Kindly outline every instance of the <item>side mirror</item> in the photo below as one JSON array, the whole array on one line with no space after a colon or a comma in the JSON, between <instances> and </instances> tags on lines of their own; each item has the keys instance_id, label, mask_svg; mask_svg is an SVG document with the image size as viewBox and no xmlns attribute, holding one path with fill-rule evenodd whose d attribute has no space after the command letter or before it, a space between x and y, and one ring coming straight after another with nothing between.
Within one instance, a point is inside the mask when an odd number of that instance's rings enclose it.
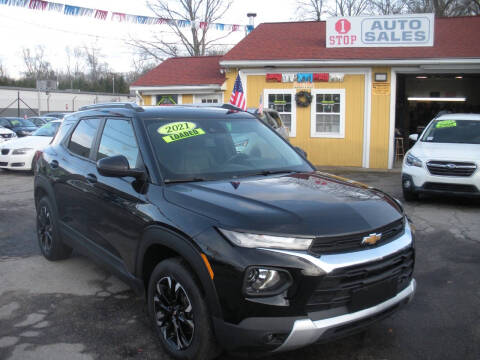
<instances>
[{"instance_id":1,"label":"side mirror","mask_svg":"<svg viewBox=\"0 0 480 360\"><path fill-rule=\"evenodd\" d=\"M299 153L303 158L307 159L307 154L302 148L295 146L294 147L298 154Z\"/></svg>"},{"instance_id":2,"label":"side mirror","mask_svg":"<svg viewBox=\"0 0 480 360\"><path fill-rule=\"evenodd\" d=\"M136 169L130 169L128 161L126 157L122 155L113 156L104 158L97 161L97 169L99 173L103 176L110 177L133 177L137 179L144 178L145 174L144 170Z\"/></svg>"},{"instance_id":3,"label":"side mirror","mask_svg":"<svg viewBox=\"0 0 480 360\"><path fill-rule=\"evenodd\" d=\"M418 139L419 135L417 134L411 134L410 136L409 134L409 139L416 142Z\"/></svg>"}]
</instances>

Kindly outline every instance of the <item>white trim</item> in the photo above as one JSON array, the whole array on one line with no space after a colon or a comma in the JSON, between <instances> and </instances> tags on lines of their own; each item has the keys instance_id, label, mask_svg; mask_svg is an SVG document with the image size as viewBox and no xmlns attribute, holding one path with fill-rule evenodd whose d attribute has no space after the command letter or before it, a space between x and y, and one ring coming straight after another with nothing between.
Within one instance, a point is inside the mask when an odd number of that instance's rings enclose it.
<instances>
[{"instance_id":1,"label":"white trim","mask_svg":"<svg viewBox=\"0 0 480 360\"><path fill-rule=\"evenodd\" d=\"M345 129L346 93L345 89L312 89L311 93L312 95L311 111L310 128L310 138L345 138ZM316 108L316 94L340 94L340 130L338 133L316 132L316 117L317 113Z\"/></svg>"},{"instance_id":2,"label":"white trim","mask_svg":"<svg viewBox=\"0 0 480 360\"><path fill-rule=\"evenodd\" d=\"M131 86L129 91L139 91L145 94L150 94L155 93L157 94L180 93L186 94L201 93L218 91L222 91L222 85L211 84L209 85L183 86Z\"/></svg>"},{"instance_id":3,"label":"white trim","mask_svg":"<svg viewBox=\"0 0 480 360\"><path fill-rule=\"evenodd\" d=\"M220 66L225 67L259 67L278 66L282 67L289 66L297 66L301 67L310 66L316 67L321 66L346 66L351 65L372 66L385 65L389 66L396 65L431 65L452 64L469 64L480 65L480 58L430 58L428 59L386 59L382 60L374 59L370 60L354 59L350 60L340 59L318 60L228 60L220 61Z\"/></svg>"},{"instance_id":4,"label":"white trim","mask_svg":"<svg viewBox=\"0 0 480 360\"><path fill-rule=\"evenodd\" d=\"M368 69L364 76L364 100L365 104L364 113L364 133L363 140L362 163L362 167L366 168L370 168L370 156L371 134L371 129L372 97L372 70Z\"/></svg>"},{"instance_id":5,"label":"white trim","mask_svg":"<svg viewBox=\"0 0 480 360\"><path fill-rule=\"evenodd\" d=\"M268 94L290 94L292 98L291 109L291 123L289 131L289 137L292 138L296 137L296 131L297 125L296 120L297 110L295 98L296 93L296 89L289 88L291 89L264 89L263 94L263 99L264 107L267 108L268 106Z\"/></svg>"},{"instance_id":6,"label":"white trim","mask_svg":"<svg viewBox=\"0 0 480 360\"><path fill-rule=\"evenodd\" d=\"M178 93L177 100L177 105L181 105L183 102L183 95L179 94Z\"/></svg>"},{"instance_id":7,"label":"white trim","mask_svg":"<svg viewBox=\"0 0 480 360\"><path fill-rule=\"evenodd\" d=\"M388 168L391 169L393 168L394 158L394 139L395 135L396 109L396 101L397 79L397 72L395 68L391 68L391 72L390 89L391 87L390 96L390 113L389 120L390 118L389 137L388 160Z\"/></svg>"}]
</instances>

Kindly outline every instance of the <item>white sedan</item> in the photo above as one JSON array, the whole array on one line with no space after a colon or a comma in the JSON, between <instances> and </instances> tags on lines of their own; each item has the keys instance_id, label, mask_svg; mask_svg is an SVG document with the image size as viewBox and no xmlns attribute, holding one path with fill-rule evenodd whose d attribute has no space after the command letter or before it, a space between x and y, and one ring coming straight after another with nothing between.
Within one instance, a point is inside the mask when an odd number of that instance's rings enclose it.
<instances>
[{"instance_id":1,"label":"white sedan","mask_svg":"<svg viewBox=\"0 0 480 360\"><path fill-rule=\"evenodd\" d=\"M30 136L19 138L0 143L0 169L19 170L32 170L35 153L43 149L48 146L55 134L61 124L61 120L55 120L46 124L37 130Z\"/></svg>"},{"instance_id":2,"label":"white sedan","mask_svg":"<svg viewBox=\"0 0 480 360\"><path fill-rule=\"evenodd\" d=\"M480 146L480 114L444 114L432 120L420 136L414 134L409 137L417 143L406 153L402 169L402 185L404 197L407 201L418 199L418 195L422 193L437 193L470 196L480 196Z\"/></svg>"},{"instance_id":3,"label":"white sedan","mask_svg":"<svg viewBox=\"0 0 480 360\"><path fill-rule=\"evenodd\" d=\"M0 143L11 140L17 137L16 133L13 131L7 128L0 126Z\"/></svg>"}]
</instances>

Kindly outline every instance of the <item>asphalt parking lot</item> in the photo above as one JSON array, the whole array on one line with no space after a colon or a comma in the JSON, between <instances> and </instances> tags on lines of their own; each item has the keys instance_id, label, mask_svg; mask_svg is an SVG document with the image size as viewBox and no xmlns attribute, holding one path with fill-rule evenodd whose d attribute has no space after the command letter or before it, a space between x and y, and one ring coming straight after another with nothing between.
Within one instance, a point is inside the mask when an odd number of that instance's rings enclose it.
<instances>
[{"instance_id":1,"label":"asphalt parking lot","mask_svg":"<svg viewBox=\"0 0 480 360\"><path fill-rule=\"evenodd\" d=\"M42 258L36 244L33 196L33 177L29 174L0 171L0 359L34 359L39 360L72 359L169 359L157 343L146 317L144 303L120 281L86 258L75 255L69 260L53 263ZM480 201L436 197L405 205L407 212L417 227L417 259L415 274L418 284L418 290L413 302L391 317L370 327L367 331L332 343L315 345L289 353L276 355L269 359L357 359L361 360L386 359L480 359ZM401 199L400 173L333 171L337 173L382 189ZM227 354L221 359L230 359Z\"/></svg>"}]
</instances>

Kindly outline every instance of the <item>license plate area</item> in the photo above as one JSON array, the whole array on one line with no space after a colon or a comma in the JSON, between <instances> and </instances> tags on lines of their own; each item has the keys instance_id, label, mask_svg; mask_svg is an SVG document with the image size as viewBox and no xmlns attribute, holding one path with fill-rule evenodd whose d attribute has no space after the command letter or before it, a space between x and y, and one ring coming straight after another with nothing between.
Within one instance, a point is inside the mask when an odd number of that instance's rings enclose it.
<instances>
[{"instance_id":1,"label":"license plate area","mask_svg":"<svg viewBox=\"0 0 480 360\"><path fill-rule=\"evenodd\" d=\"M397 294L398 282L398 278L386 280L377 283L357 290L353 292L349 309L352 312L358 311L367 308L374 306L387 300L393 297Z\"/></svg>"}]
</instances>

